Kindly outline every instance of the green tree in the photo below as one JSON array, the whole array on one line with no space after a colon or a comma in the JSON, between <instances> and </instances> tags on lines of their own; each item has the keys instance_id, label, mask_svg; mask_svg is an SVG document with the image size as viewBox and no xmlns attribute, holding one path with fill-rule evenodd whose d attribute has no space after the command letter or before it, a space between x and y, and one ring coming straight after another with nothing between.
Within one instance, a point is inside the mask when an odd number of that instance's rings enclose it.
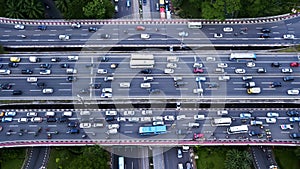
<instances>
[{"instance_id":1,"label":"green tree","mask_svg":"<svg viewBox=\"0 0 300 169\"><path fill-rule=\"evenodd\" d=\"M297 147L296 148L294 151L295 154L298 159L300 159L300 147L299 146Z\"/></svg>"},{"instance_id":2,"label":"green tree","mask_svg":"<svg viewBox=\"0 0 300 169\"><path fill-rule=\"evenodd\" d=\"M44 8L41 2L42 1L34 0L23 0L22 7L23 5L22 10L26 16L30 19L34 19L43 18L44 10Z\"/></svg>"},{"instance_id":3,"label":"green tree","mask_svg":"<svg viewBox=\"0 0 300 169\"><path fill-rule=\"evenodd\" d=\"M251 165L251 161L252 159L251 154L247 151L241 151L237 149L230 149L226 154L225 164L225 168L228 169L250 169Z\"/></svg>"},{"instance_id":4,"label":"green tree","mask_svg":"<svg viewBox=\"0 0 300 169\"><path fill-rule=\"evenodd\" d=\"M68 5L70 4L70 0L56 0L55 3L55 4L57 8L58 9L63 13L67 12L68 10Z\"/></svg>"},{"instance_id":5,"label":"green tree","mask_svg":"<svg viewBox=\"0 0 300 169\"><path fill-rule=\"evenodd\" d=\"M98 19L104 19L111 18L114 11L114 8L112 4L109 0L94 0L90 2L85 6L83 8L84 15L89 18Z\"/></svg>"},{"instance_id":6,"label":"green tree","mask_svg":"<svg viewBox=\"0 0 300 169\"><path fill-rule=\"evenodd\" d=\"M5 17L12 18L24 18L24 16L21 10L20 11L21 4L20 2L22 1L8 0L6 3L5 13Z\"/></svg>"}]
</instances>

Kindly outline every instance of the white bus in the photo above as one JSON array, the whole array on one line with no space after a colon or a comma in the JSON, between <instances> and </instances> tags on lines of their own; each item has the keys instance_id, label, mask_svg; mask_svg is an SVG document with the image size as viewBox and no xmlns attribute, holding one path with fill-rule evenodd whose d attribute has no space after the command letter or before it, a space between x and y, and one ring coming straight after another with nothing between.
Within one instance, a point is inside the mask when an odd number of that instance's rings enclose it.
<instances>
[{"instance_id":1,"label":"white bus","mask_svg":"<svg viewBox=\"0 0 300 169\"><path fill-rule=\"evenodd\" d=\"M242 59L246 60L250 60L248 59L252 60L256 60L256 54L254 53L231 53L230 58L229 56L229 60L237 60L239 59L244 60Z\"/></svg>"},{"instance_id":2,"label":"white bus","mask_svg":"<svg viewBox=\"0 0 300 169\"><path fill-rule=\"evenodd\" d=\"M188 22L188 28L199 28L197 29L202 28L202 23L200 22Z\"/></svg>"},{"instance_id":3,"label":"white bus","mask_svg":"<svg viewBox=\"0 0 300 169\"><path fill-rule=\"evenodd\" d=\"M155 63L154 60L130 60L130 68L153 68Z\"/></svg>"},{"instance_id":4,"label":"white bus","mask_svg":"<svg viewBox=\"0 0 300 169\"><path fill-rule=\"evenodd\" d=\"M232 119L230 118L213 118L212 121L212 126L230 126L232 122Z\"/></svg>"},{"instance_id":5,"label":"white bus","mask_svg":"<svg viewBox=\"0 0 300 169\"><path fill-rule=\"evenodd\" d=\"M246 125L241 125L239 126L233 126L229 128L227 128L227 132L228 134L232 134L247 133L248 131L248 126Z\"/></svg>"},{"instance_id":6,"label":"white bus","mask_svg":"<svg viewBox=\"0 0 300 169\"><path fill-rule=\"evenodd\" d=\"M125 169L124 162L124 157L119 157L118 161L119 165L119 169Z\"/></svg>"},{"instance_id":7,"label":"white bus","mask_svg":"<svg viewBox=\"0 0 300 169\"><path fill-rule=\"evenodd\" d=\"M154 56L151 54L132 54L130 59L133 60L154 60Z\"/></svg>"}]
</instances>

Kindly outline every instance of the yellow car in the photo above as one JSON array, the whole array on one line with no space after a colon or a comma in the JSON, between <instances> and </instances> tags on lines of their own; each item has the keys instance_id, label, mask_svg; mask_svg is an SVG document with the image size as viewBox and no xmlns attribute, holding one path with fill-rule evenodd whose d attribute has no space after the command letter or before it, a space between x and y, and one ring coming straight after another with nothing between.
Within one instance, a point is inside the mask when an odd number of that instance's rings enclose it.
<instances>
[{"instance_id":1,"label":"yellow car","mask_svg":"<svg viewBox=\"0 0 300 169\"><path fill-rule=\"evenodd\" d=\"M16 63L21 61L21 58L19 57L10 57L10 62L15 62Z\"/></svg>"}]
</instances>

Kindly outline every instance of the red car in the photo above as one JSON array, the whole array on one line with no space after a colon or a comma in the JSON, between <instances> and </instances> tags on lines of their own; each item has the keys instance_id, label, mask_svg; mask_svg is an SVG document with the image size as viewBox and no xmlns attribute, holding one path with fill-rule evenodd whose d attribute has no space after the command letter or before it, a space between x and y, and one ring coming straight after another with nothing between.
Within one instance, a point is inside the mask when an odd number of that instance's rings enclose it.
<instances>
[{"instance_id":1,"label":"red car","mask_svg":"<svg viewBox=\"0 0 300 169\"><path fill-rule=\"evenodd\" d=\"M299 63L297 62L291 62L290 65L292 67L298 67L299 65Z\"/></svg>"},{"instance_id":2,"label":"red car","mask_svg":"<svg viewBox=\"0 0 300 169\"><path fill-rule=\"evenodd\" d=\"M199 67L195 68L194 67L193 73L203 73L205 71L201 68L197 68Z\"/></svg>"},{"instance_id":3,"label":"red car","mask_svg":"<svg viewBox=\"0 0 300 169\"><path fill-rule=\"evenodd\" d=\"M200 139L198 138L203 138L204 136L204 134L198 133L194 133L193 138L193 140Z\"/></svg>"}]
</instances>

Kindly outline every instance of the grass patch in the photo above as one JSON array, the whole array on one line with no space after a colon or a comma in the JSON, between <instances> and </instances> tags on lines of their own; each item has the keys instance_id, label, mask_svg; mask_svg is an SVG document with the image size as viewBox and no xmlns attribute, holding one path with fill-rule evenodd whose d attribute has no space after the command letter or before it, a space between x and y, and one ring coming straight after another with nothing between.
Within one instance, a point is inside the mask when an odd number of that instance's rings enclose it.
<instances>
[{"instance_id":1,"label":"grass patch","mask_svg":"<svg viewBox=\"0 0 300 169\"><path fill-rule=\"evenodd\" d=\"M297 158L294 151L295 149L295 147L276 147L274 150L276 161L281 169L299 169L300 164L300 160L298 159Z\"/></svg>"},{"instance_id":2,"label":"grass patch","mask_svg":"<svg viewBox=\"0 0 300 169\"><path fill-rule=\"evenodd\" d=\"M295 46L282 49L277 51L278 52L299 52L300 50L300 45L296 46Z\"/></svg>"},{"instance_id":3,"label":"grass patch","mask_svg":"<svg viewBox=\"0 0 300 169\"><path fill-rule=\"evenodd\" d=\"M1 169L17 169L21 168L25 159L26 153L26 148L12 148L8 149L2 149L3 152L1 152Z\"/></svg>"},{"instance_id":4,"label":"grass patch","mask_svg":"<svg viewBox=\"0 0 300 169\"><path fill-rule=\"evenodd\" d=\"M49 162L48 160L47 168L50 169L58 169L59 167L57 163L56 162L57 159L61 159L62 160L61 158L65 156L68 159L72 160L77 156L75 155L68 150L68 148L60 147L54 147L56 148L51 148L50 153ZM66 161L66 165L68 162L69 161Z\"/></svg>"},{"instance_id":5,"label":"grass patch","mask_svg":"<svg viewBox=\"0 0 300 169\"><path fill-rule=\"evenodd\" d=\"M196 160L197 166L198 169L225 169L224 164L226 156L226 150L227 150L231 147L200 147L198 148L194 148L198 150L196 150L196 154L197 154L199 158Z\"/></svg>"}]
</instances>

